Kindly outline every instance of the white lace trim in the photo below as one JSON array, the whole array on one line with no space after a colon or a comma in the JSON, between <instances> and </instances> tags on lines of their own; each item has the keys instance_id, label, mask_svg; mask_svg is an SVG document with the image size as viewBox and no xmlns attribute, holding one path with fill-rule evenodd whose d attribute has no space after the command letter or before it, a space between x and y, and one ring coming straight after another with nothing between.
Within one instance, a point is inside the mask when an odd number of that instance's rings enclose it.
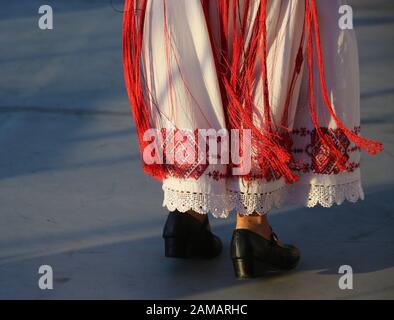
<instances>
[{"instance_id":1,"label":"white lace trim","mask_svg":"<svg viewBox=\"0 0 394 320\"><path fill-rule=\"evenodd\" d=\"M181 212L185 212L191 210L202 214L206 214L210 212L216 217L227 218L231 211L235 210L245 215L257 212L264 214L271 210L274 207L279 207L282 197L282 189L276 190L272 192L261 194L249 194L231 191L224 195L219 195L175 190L167 187L163 187L164 193L164 197L163 206L165 206L171 211L177 210Z\"/></svg>"},{"instance_id":2,"label":"white lace trim","mask_svg":"<svg viewBox=\"0 0 394 320\"><path fill-rule=\"evenodd\" d=\"M284 188L280 188L271 192L257 194L255 193L244 193L232 191L229 192L229 201L231 204L233 209L241 214L245 215L252 214L256 212L260 214L264 214L269 212L273 207L279 208L282 204L283 194Z\"/></svg>"},{"instance_id":3,"label":"white lace trim","mask_svg":"<svg viewBox=\"0 0 394 320\"><path fill-rule=\"evenodd\" d=\"M303 186L295 185L293 189L285 187L279 189L272 192L260 194L250 194L231 191L223 195L209 194L192 192L177 190L163 186L164 194L163 206L165 206L171 211L177 210L181 212L185 212L192 210L201 214L206 214L211 212L214 217L225 218L234 210L245 215L251 214L256 212L262 214L268 213L271 209L281 207L285 198L288 196L292 203L302 204L310 208L319 204L323 207L328 208L335 204L340 205L346 200L354 203L360 199L364 200L364 194L360 180L352 182L336 185L321 185L311 184Z\"/></svg>"},{"instance_id":4,"label":"white lace trim","mask_svg":"<svg viewBox=\"0 0 394 320\"><path fill-rule=\"evenodd\" d=\"M335 204L340 205L346 200L350 202L354 203L361 199L364 200L364 194L360 179L353 182L344 184L336 185L311 185L308 195L308 198L305 205L310 208L315 206L319 204L323 207L328 208Z\"/></svg>"}]
</instances>

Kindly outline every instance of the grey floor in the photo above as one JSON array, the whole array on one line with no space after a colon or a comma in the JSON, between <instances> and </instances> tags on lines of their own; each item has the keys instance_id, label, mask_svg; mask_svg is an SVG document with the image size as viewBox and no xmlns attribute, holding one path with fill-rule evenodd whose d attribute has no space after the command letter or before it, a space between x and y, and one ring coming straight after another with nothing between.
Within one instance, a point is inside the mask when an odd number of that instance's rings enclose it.
<instances>
[{"instance_id":1,"label":"grey floor","mask_svg":"<svg viewBox=\"0 0 394 320\"><path fill-rule=\"evenodd\" d=\"M394 43L394 6L392 0L357 0L354 7L360 45L363 131L365 135L381 139L385 144L386 152L376 157L365 155L363 159L363 178L366 194L366 201L327 209L284 208L271 216L271 222L283 240L295 242L302 249L302 260L298 268L289 274L248 281L235 281L229 258L228 248L234 220L212 220L213 228L224 240L224 253L216 260L204 262L177 261L164 258L160 232L167 213L161 206L162 194L160 185L141 174L136 137L123 84L121 58L121 32L122 14L115 10L122 9L122 0L114 0L114 9L108 0L91 0L45 1L53 6L55 17L53 31L42 31L37 27L39 0L21 0L2 3L0 14L0 198L0 298L46 299L83 298L155 298L198 299L241 298L262 299L394 298L394 115ZM54 290L41 291L37 285L39 265L52 265L54 276ZM340 290L338 268L344 264L352 266L354 273L354 290Z\"/></svg>"}]
</instances>

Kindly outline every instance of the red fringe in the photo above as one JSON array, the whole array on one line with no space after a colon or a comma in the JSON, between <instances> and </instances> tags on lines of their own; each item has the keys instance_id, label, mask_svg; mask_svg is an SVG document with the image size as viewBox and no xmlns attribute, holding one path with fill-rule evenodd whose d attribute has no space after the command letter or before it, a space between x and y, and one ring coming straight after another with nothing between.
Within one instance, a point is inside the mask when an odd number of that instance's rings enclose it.
<instances>
[{"instance_id":1,"label":"red fringe","mask_svg":"<svg viewBox=\"0 0 394 320\"><path fill-rule=\"evenodd\" d=\"M248 16L250 15L250 6L249 1L245 1L244 12L240 12L238 0L220 0L219 12L222 29L222 38L226 39L228 47L232 41L232 54L222 58L227 67L225 70L229 70L230 74L223 72L219 74L219 81L223 83L228 95L227 103L224 107L229 121L228 125L232 129L250 129L252 134L252 153L254 161L258 162L261 171L269 175L282 176L290 183L297 181L297 177L289 167L291 156L290 150L284 147L280 133L274 130L270 112L266 54L266 13L267 0L261 0L257 16L252 27L252 37L246 46ZM253 117L253 113L256 108L253 99L253 93L256 85L254 77L259 52L261 52L261 73L264 97L264 128L256 127ZM228 8L231 8L232 20L232 26L227 27L230 21ZM228 29L232 27L232 39L230 39ZM253 177L250 175L243 177L247 179Z\"/></svg>"},{"instance_id":2,"label":"red fringe","mask_svg":"<svg viewBox=\"0 0 394 320\"><path fill-rule=\"evenodd\" d=\"M123 31L123 53L124 75L126 87L136 127L140 150L142 156L144 148L150 143L142 140L146 130L151 129L155 127L148 104L148 100L144 95L144 90L141 73L141 58L144 21L147 3L147 0L126 0L124 8ZM165 170L164 166L159 164L147 165L142 160L144 171L148 174L161 181L165 178Z\"/></svg>"},{"instance_id":3,"label":"red fringe","mask_svg":"<svg viewBox=\"0 0 394 320\"><path fill-rule=\"evenodd\" d=\"M364 150L371 154L376 154L379 152L383 151L383 144L377 141L364 138L356 134L346 127L340 120L336 114L330 100L325 80L325 72L322 53L318 19L316 7L316 0L311 0L311 7L309 4L309 0L306 0L306 19L308 26L308 30L311 38L308 42L308 56L313 56L312 25L312 21L314 28L319 71L321 88L323 95L325 104L338 127L344 132L348 139ZM338 149L326 134L325 140L322 138L331 152L337 157L337 163L341 170L346 171L346 162ZM315 112L313 107L311 107L311 113L316 129L320 129L319 126ZM309 64L309 77L312 78L313 68L313 64ZM310 88L310 94L313 95L313 88ZM322 134L320 130L319 136Z\"/></svg>"},{"instance_id":4,"label":"red fringe","mask_svg":"<svg viewBox=\"0 0 394 320\"><path fill-rule=\"evenodd\" d=\"M298 178L289 167L292 157L290 147L283 142L283 136L288 134L287 123L287 113L296 77L300 72L303 59L304 34L302 38L289 90L286 100L285 111L279 129L272 121L269 95L267 69L267 30L266 26L267 12L267 0L260 0L258 12L251 30L252 34L247 44L248 23L250 14L250 0L244 0L244 10L242 11L238 0L216 0L220 21L220 48L213 48L223 103L228 129L250 129L252 133L252 155L264 174L284 178L289 183L295 182ZM126 0L123 28L123 53L125 82L137 130L141 153L148 142L144 142L142 138L145 131L155 127L149 107L149 100L144 93L141 69L142 37L147 0ZM307 59L309 79L310 109L311 118L321 142L329 153L334 156L341 172L347 170L347 160L336 145L333 139L321 129L315 108L314 93L313 60L315 42L320 81L320 85L326 107L338 126L351 141L371 154L375 154L384 149L380 142L366 139L353 132L342 123L336 114L330 100L326 85L318 19L315 0L305 0L304 33L307 31ZM260 60L262 87L264 98L264 123L262 128L256 127L254 119L256 107L253 100L256 83L254 75L259 58ZM160 180L164 179L166 175L165 165L144 165L145 172ZM204 11L211 40L213 39L209 21L209 0L200 0ZM166 43L165 53L168 61L170 37L168 33L166 21L166 12L164 12ZM168 78L171 90L172 77L169 73ZM162 0L165 8L167 0Z\"/></svg>"}]
</instances>

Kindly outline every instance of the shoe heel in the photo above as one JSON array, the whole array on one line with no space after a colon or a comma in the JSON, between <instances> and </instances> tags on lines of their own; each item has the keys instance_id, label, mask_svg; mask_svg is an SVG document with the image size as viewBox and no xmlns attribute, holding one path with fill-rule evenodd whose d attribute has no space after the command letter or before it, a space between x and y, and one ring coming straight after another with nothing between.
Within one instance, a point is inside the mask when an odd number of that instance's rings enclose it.
<instances>
[{"instance_id":1,"label":"shoe heel","mask_svg":"<svg viewBox=\"0 0 394 320\"><path fill-rule=\"evenodd\" d=\"M255 277L254 267L254 263L253 258L233 258L233 264L235 275L236 277L240 279L253 278Z\"/></svg>"},{"instance_id":2,"label":"shoe heel","mask_svg":"<svg viewBox=\"0 0 394 320\"><path fill-rule=\"evenodd\" d=\"M187 258L188 254L187 246L186 245L184 240L179 238L169 237L171 238L166 238L164 239L165 245L165 256L167 257L180 258Z\"/></svg>"}]
</instances>

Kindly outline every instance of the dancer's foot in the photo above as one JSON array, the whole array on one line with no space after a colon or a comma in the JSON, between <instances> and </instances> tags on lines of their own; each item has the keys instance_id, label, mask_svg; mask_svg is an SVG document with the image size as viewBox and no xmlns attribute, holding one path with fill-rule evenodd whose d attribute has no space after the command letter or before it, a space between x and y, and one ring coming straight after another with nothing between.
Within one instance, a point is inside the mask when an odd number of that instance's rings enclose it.
<instances>
[{"instance_id":1,"label":"dancer's foot","mask_svg":"<svg viewBox=\"0 0 394 320\"><path fill-rule=\"evenodd\" d=\"M186 258L200 258L207 259L215 257L221 253L222 249L222 243L220 239L210 231L209 221L207 214L202 221L196 219L194 215L199 213L183 213L176 211L169 214L163 230L163 237L165 241L165 256L169 257ZM198 217L201 218L202 214Z\"/></svg>"},{"instance_id":2,"label":"dancer's foot","mask_svg":"<svg viewBox=\"0 0 394 320\"><path fill-rule=\"evenodd\" d=\"M241 278L246 278L255 277L261 275L267 271L276 271L293 269L297 265L300 258L300 252L295 246L280 243L276 235L272 230L268 222L266 215L262 216L253 215L247 216L242 216L238 214L236 229L233 233L231 244L231 256L236 277Z\"/></svg>"}]
</instances>

